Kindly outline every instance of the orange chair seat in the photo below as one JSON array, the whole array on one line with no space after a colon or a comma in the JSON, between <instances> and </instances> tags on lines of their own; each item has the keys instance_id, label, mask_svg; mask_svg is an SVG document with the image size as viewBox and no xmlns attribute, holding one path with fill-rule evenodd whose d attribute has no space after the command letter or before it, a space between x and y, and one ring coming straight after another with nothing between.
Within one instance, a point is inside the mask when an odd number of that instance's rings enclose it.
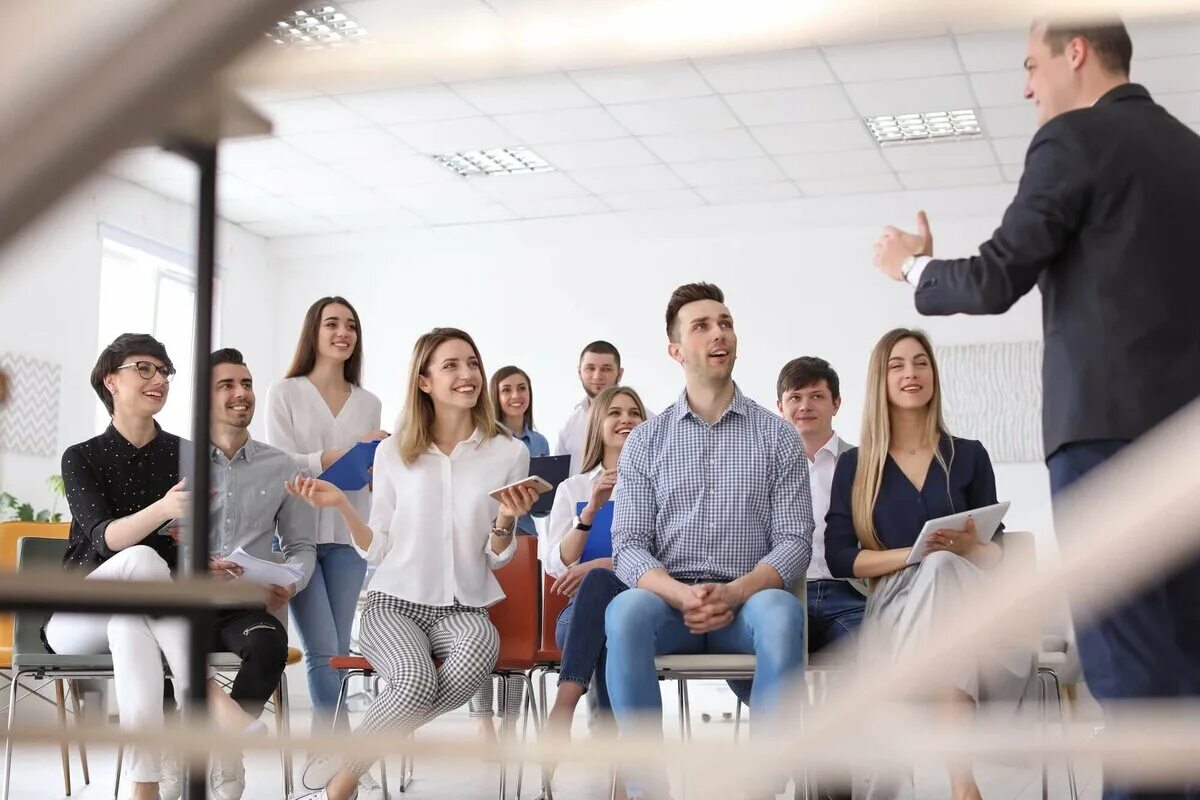
<instances>
[{"instance_id":1,"label":"orange chair seat","mask_svg":"<svg viewBox=\"0 0 1200 800\"><path fill-rule=\"evenodd\" d=\"M330 668L340 670L354 670L373 671L373 667L366 658L359 656L335 656L330 659Z\"/></svg>"},{"instance_id":2,"label":"orange chair seat","mask_svg":"<svg viewBox=\"0 0 1200 800\"><path fill-rule=\"evenodd\" d=\"M535 655L534 659L538 664L555 663L561 662L562 654L561 650L555 649L553 650L539 650Z\"/></svg>"}]
</instances>

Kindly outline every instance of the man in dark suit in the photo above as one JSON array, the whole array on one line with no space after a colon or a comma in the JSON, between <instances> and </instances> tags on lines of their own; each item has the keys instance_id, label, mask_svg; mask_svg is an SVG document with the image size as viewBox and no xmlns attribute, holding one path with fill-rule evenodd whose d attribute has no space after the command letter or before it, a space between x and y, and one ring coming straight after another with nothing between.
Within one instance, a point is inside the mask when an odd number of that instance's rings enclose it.
<instances>
[{"instance_id":1,"label":"man in dark suit","mask_svg":"<svg viewBox=\"0 0 1200 800\"><path fill-rule=\"evenodd\" d=\"M919 213L916 235L887 227L875 247L875 264L890 277L914 285L917 310L926 315L1002 313L1037 284L1042 293L1044 332L1044 439L1054 495L1200 395L1200 327L1194 309L1200 294L1200 262L1196 255L1196 215L1200 205L1200 137L1154 103L1144 87L1128 82L1132 45L1122 22L1084 25L1040 23L1032 28L1025 65L1028 75L1025 97L1034 101L1041 126L1030 145L1018 192L993 237L971 259L933 259L932 238L924 212ZM1101 702L1123 698L1195 696L1200 692L1200 562L1192 562L1142 595L1079 630L1079 647L1088 686ZM1134 796L1106 785L1106 799ZM1144 799L1200 795L1140 794ZM1152 529L1140 546L1152 546Z\"/></svg>"}]
</instances>

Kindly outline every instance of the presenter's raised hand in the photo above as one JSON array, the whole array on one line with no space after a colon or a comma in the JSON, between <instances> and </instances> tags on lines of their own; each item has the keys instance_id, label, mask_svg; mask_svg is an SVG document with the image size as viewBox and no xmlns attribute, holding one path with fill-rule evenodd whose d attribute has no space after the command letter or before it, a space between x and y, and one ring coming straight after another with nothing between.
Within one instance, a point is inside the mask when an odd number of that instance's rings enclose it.
<instances>
[{"instance_id":1,"label":"presenter's raised hand","mask_svg":"<svg viewBox=\"0 0 1200 800\"><path fill-rule=\"evenodd\" d=\"M874 264L885 274L895 280L904 280L903 265L912 256L933 256L933 239L927 216L923 210L917 214L917 233L911 233L892 226L885 227L874 247Z\"/></svg>"}]
</instances>

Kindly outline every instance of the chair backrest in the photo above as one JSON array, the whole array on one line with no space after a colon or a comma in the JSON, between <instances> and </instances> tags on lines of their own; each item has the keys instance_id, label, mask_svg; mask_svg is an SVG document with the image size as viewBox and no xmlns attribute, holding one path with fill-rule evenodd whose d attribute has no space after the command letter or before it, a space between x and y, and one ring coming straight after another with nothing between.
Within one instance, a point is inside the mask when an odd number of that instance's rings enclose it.
<instances>
[{"instance_id":1,"label":"chair backrest","mask_svg":"<svg viewBox=\"0 0 1200 800\"><path fill-rule=\"evenodd\" d=\"M516 540L516 552L509 563L494 573L505 594L505 599L489 608L489 615L500 636L499 663L523 669L533 665L539 641L539 593L540 567L537 557L537 538L532 536L517 535Z\"/></svg>"},{"instance_id":2,"label":"chair backrest","mask_svg":"<svg viewBox=\"0 0 1200 800\"><path fill-rule=\"evenodd\" d=\"M24 536L19 539L17 546L17 569L45 569L61 568L67 545L66 539L33 536ZM28 654L44 654L46 650L41 638L40 630L51 613L43 611L26 611L15 614L13 637L13 655Z\"/></svg>"},{"instance_id":3,"label":"chair backrest","mask_svg":"<svg viewBox=\"0 0 1200 800\"><path fill-rule=\"evenodd\" d=\"M549 591L556 579L553 575L543 574L542 590L541 633L541 651L561 654L556 641L556 633L558 617L568 604L571 598Z\"/></svg>"},{"instance_id":4,"label":"chair backrest","mask_svg":"<svg viewBox=\"0 0 1200 800\"><path fill-rule=\"evenodd\" d=\"M69 537L70 523L39 523L11 521L0 523L0 573L17 570L18 550L18 539L29 536L64 540ZM12 613L2 613L0 617L0 669L10 668L14 637L14 621Z\"/></svg>"},{"instance_id":5,"label":"chair backrest","mask_svg":"<svg viewBox=\"0 0 1200 800\"><path fill-rule=\"evenodd\" d=\"M1003 560L996 566L994 574L998 581L1007 581L1009 576L1017 576L1037 571L1036 545L1033 533L1018 531L1006 531L1002 540ZM1023 628L1019 637L1019 644L1028 647L1036 652L1040 651L1041 643L1042 607L1038 604L1032 601L1020 611L1028 614L1029 624Z\"/></svg>"}]
</instances>

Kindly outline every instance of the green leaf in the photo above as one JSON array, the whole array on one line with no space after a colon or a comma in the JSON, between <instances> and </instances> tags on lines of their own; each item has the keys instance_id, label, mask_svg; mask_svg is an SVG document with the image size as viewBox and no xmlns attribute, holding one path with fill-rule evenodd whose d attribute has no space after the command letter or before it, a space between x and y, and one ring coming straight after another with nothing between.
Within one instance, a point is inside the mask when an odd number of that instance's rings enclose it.
<instances>
[{"instance_id":1,"label":"green leaf","mask_svg":"<svg viewBox=\"0 0 1200 800\"><path fill-rule=\"evenodd\" d=\"M61 496L65 496L65 485L63 477L60 475L52 475L47 480L47 487L56 495Z\"/></svg>"},{"instance_id":2,"label":"green leaf","mask_svg":"<svg viewBox=\"0 0 1200 800\"><path fill-rule=\"evenodd\" d=\"M54 523L61 523L63 515L59 512L57 512L52 515L51 521Z\"/></svg>"},{"instance_id":3,"label":"green leaf","mask_svg":"<svg viewBox=\"0 0 1200 800\"><path fill-rule=\"evenodd\" d=\"M33 506L28 503L25 503L20 505L17 511L17 516L20 521L29 522L34 521L35 513Z\"/></svg>"},{"instance_id":4,"label":"green leaf","mask_svg":"<svg viewBox=\"0 0 1200 800\"><path fill-rule=\"evenodd\" d=\"M50 517L51 515L49 510L43 510L38 512L36 516L36 522L44 523L50 521Z\"/></svg>"}]
</instances>

